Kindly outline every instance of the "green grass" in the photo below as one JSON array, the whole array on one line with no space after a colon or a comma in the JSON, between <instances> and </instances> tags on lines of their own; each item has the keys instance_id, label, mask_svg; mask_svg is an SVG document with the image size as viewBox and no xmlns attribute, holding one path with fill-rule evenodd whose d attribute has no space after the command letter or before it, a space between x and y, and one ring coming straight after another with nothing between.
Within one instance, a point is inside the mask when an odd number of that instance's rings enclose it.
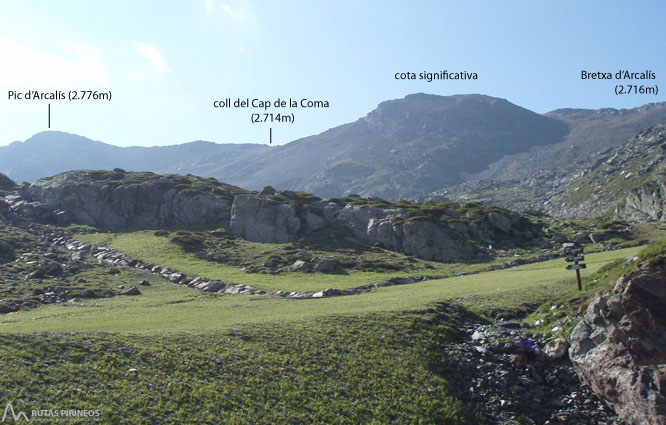
<instances>
[{"instance_id":1,"label":"green grass","mask_svg":"<svg viewBox=\"0 0 666 425\"><path fill-rule=\"evenodd\" d=\"M590 270L582 276L582 291L572 291L556 294L525 319L525 323L529 326L531 331L537 333L546 333L561 337L568 337L593 299L600 295L608 293L613 287L619 277L628 274L636 269L638 263L646 262L653 266L662 262L666 256L666 240L662 240L645 247L635 250L636 255L629 259L623 258L616 259L595 270Z\"/></svg>"},{"instance_id":2,"label":"green grass","mask_svg":"<svg viewBox=\"0 0 666 425\"><path fill-rule=\"evenodd\" d=\"M325 320L293 321L289 323L257 326L204 334L127 335L115 334L63 334L1 335L0 403L12 402L15 408L29 412L33 409L100 409L102 423L163 424L358 424L479 424L478 418L453 395L443 367L440 347L455 335L455 325L466 317L460 309L444 306L438 311L410 314L377 314L354 317L336 315Z\"/></svg>"},{"instance_id":3,"label":"green grass","mask_svg":"<svg viewBox=\"0 0 666 425\"><path fill-rule=\"evenodd\" d=\"M487 269L489 264L445 264L420 260L411 260L415 266L409 267L404 271L387 271L383 272L351 270L343 274L305 273L296 272L275 274L250 273L233 266L205 260L189 252L170 240L167 236L156 236L152 230L118 234L103 233L95 234L77 235L78 239L86 243L97 245L110 246L146 263L169 267L182 272L189 276L202 276L227 282L250 285L255 288L273 291L317 291L332 287L343 289L384 281L393 276L421 275L444 276L452 276L458 273ZM282 253L292 244L264 244L238 240L234 243L240 244L244 261L261 263L275 253ZM409 257L394 252L378 249L378 254L367 250L362 255L368 262L388 260L398 262L409 263Z\"/></svg>"},{"instance_id":4,"label":"green grass","mask_svg":"<svg viewBox=\"0 0 666 425\"><path fill-rule=\"evenodd\" d=\"M472 309L485 313L491 305L507 311L520 307L525 294L530 294L531 302L542 302L557 293L575 292L575 274L564 269L564 261L560 259L514 268L399 286L385 287L360 295L319 299L289 300L272 296L228 296L206 295L183 286L155 285L145 290L143 296L90 300L72 305L52 305L5 315L0 319L0 332L22 333L27 332L117 332L140 333L169 332L208 332L240 325L267 323L286 323L340 314L360 315L372 312L404 311L424 309L436 302L448 300L461 300ZM637 255L638 247L585 256L588 267L583 273L594 273L598 268L612 260Z\"/></svg>"},{"instance_id":5,"label":"green grass","mask_svg":"<svg viewBox=\"0 0 666 425\"><path fill-rule=\"evenodd\" d=\"M85 300L81 302L50 305L0 316L0 390L0 406L11 402L16 409L28 412L34 409L99 409L102 423L163 424L202 423L223 424L480 424L482 419L454 395L446 366L453 360L444 358L440 347L451 342L460 327L483 319L478 315L514 315L524 311L526 301L534 306L557 297L575 295L574 273L565 270L561 259L514 268L386 288L361 295L323 299L289 300L272 296L227 296L206 294L153 276L151 287L141 287L141 296ZM166 238L135 233L127 235L94 234L84 236L89 242L123 244L136 250L135 255L162 256L166 260L219 273L229 271L185 252ZM620 264L637 254L638 247L586 255L588 267L583 275L593 275L605 264L617 259ZM107 279L93 268L76 277L89 282ZM277 276L244 273L234 269L252 285L251 278L292 278L295 273ZM122 267L118 279L134 279L136 270ZM323 275L340 281L352 275ZM303 274L304 279L319 279L319 275Z\"/></svg>"},{"instance_id":6,"label":"green grass","mask_svg":"<svg viewBox=\"0 0 666 425\"><path fill-rule=\"evenodd\" d=\"M119 168L112 170L89 170L85 172L91 180L114 186L125 184L150 184L158 186L165 186L172 187L177 190L188 190L198 192L210 193L221 198L233 199L233 195L237 193L246 193L250 192L238 187L221 183L214 178L204 178L191 175L163 174L157 174L150 172L127 172Z\"/></svg>"}]
</instances>

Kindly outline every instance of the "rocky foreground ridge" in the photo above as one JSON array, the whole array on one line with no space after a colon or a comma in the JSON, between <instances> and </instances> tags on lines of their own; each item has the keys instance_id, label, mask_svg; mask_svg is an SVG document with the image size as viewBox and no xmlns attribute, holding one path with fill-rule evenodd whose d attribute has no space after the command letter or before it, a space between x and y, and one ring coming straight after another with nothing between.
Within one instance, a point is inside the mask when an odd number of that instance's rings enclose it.
<instances>
[{"instance_id":1,"label":"rocky foreground ridge","mask_svg":"<svg viewBox=\"0 0 666 425\"><path fill-rule=\"evenodd\" d=\"M485 256L483 248L489 244L508 244L529 242L540 234L540 229L518 213L479 203L441 203L419 204L404 202L391 203L377 198L356 197L322 199L306 193L287 191L278 192L268 186L259 193L220 183L212 178L127 172L117 169L113 171L74 171L39 180L5 196L6 207L13 213L41 222L65 225L73 223L116 230L152 229L202 225L228 228L233 235L253 242L282 243L299 239L313 232L325 231L331 226L342 226L350 232L354 241L363 245L378 245L390 250L433 261L464 261Z\"/></svg>"},{"instance_id":2,"label":"rocky foreground ridge","mask_svg":"<svg viewBox=\"0 0 666 425\"><path fill-rule=\"evenodd\" d=\"M660 257L657 262L647 261L635 271L620 278L610 293L596 298L589 305L583 319L572 332L569 355L579 377L592 388L597 395L611 402L621 419L630 425L666 425L666 273L664 260Z\"/></svg>"}]
</instances>

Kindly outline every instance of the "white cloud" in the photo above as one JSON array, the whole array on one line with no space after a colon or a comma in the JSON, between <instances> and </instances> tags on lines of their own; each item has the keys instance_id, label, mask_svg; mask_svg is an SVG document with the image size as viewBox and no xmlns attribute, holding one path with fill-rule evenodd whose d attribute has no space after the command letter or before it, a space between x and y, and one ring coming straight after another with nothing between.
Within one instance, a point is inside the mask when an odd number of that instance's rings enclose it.
<instances>
[{"instance_id":1,"label":"white cloud","mask_svg":"<svg viewBox=\"0 0 666 425\"><path fill-rule=\"evenodd\" d=\"M67 46L77 55L77 60L71 62L56 54L37 50L30 46L23 46L15 44L10 40L0 37L0 57L3 64L0 68L0 81L6 84L18 84L27 83L45 85L51 85L83 81L106 84L108 80L106 69L101 61L101 54L98 49L85 45Z\"/></svg>"},{"instance_id":2,"label":"white cloud","mask_svg":"<svg viewBox=\"0 0 666 425\"><path fill-rule=\"evenodd\" d=\"M209 14L213 13L214 9L214 4L213 0L205 0L205 9L207 14Z\"/></svg>"},{"instance_id":3,"label":"white cloud","mask_svg":"<svg viewBox=\"0 0 666 425\"><path fill-rule=\"evenodd\" d=\"M136 48L136 52L140 54L152 62L154 69L157 73L162 73L165 69L165 62L160 53L159 50L154 47L147 45L143 43L139 43Z\"/></svg>"}]
</instances>

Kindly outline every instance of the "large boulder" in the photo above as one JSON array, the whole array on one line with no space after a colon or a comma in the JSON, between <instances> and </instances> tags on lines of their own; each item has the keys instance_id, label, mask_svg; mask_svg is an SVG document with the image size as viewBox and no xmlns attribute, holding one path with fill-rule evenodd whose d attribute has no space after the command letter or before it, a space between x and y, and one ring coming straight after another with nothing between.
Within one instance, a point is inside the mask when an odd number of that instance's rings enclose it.
<instances>
[{"instance_id":1,"label":"large boulder","mask_svg":"<svg viewBox=\"0 0 666 425\"><path fill-rule=\"evenodd\" d=\"M591 386L596 393L613 404L618 414L628 425L666 425L666 326L666 274L663 269L645 266L619 279L610 294L598 297L589 305L583 319L572 332L569 355L580 378Z\"/></svg>"},{"instance_id":2,"label":"large boulder","mask_svg":"<svg viewBox=\"0 0 666 425\"><path fill-rule=\"evenodd\" d=\"M297 213L296 207L290 204L282 203L248 194L235 195L231 211L230 230L234 235L253 242L276 243L286 243L301 231L302 222Z\"/></svg>"},{"instance_id":3,"label":"large boulder","mask_svg":"<svg viewBox=\"0 0 666 425\"><path fill-rule=\"evenodd\" d=\"M402 242L400 252L428 260L447 262L454 261L465 261L474 258L478 253L478 249L469 243L466 233L458 225L451 228L441 226L429 221L419 220L413 220L396 227L396 229Z\"/></svg>"}]
</instances>

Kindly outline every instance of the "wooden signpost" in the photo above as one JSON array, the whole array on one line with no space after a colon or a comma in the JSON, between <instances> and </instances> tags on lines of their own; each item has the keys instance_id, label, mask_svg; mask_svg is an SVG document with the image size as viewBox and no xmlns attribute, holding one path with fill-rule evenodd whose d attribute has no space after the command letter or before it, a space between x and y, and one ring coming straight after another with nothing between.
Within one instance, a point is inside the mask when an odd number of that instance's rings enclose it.
<instances>
[{"instance_id":1,"label":"wooden signpost","mask_svg":"<svg viewBox=\"0 0 666 425\"><path fill-rule=\"evenodd\" d=\"M582 247L578 247L573 243L564 243L563 246L564 253L567 255L566 260L568 262L572 262L575 264L568 264L566 267L567 270L576 270L577 282L578 291L582 291L582 286L580 274L580 269L586 269L586 264L578 262L584 261L583 249Z\"/></svg>"}]
</instances>

